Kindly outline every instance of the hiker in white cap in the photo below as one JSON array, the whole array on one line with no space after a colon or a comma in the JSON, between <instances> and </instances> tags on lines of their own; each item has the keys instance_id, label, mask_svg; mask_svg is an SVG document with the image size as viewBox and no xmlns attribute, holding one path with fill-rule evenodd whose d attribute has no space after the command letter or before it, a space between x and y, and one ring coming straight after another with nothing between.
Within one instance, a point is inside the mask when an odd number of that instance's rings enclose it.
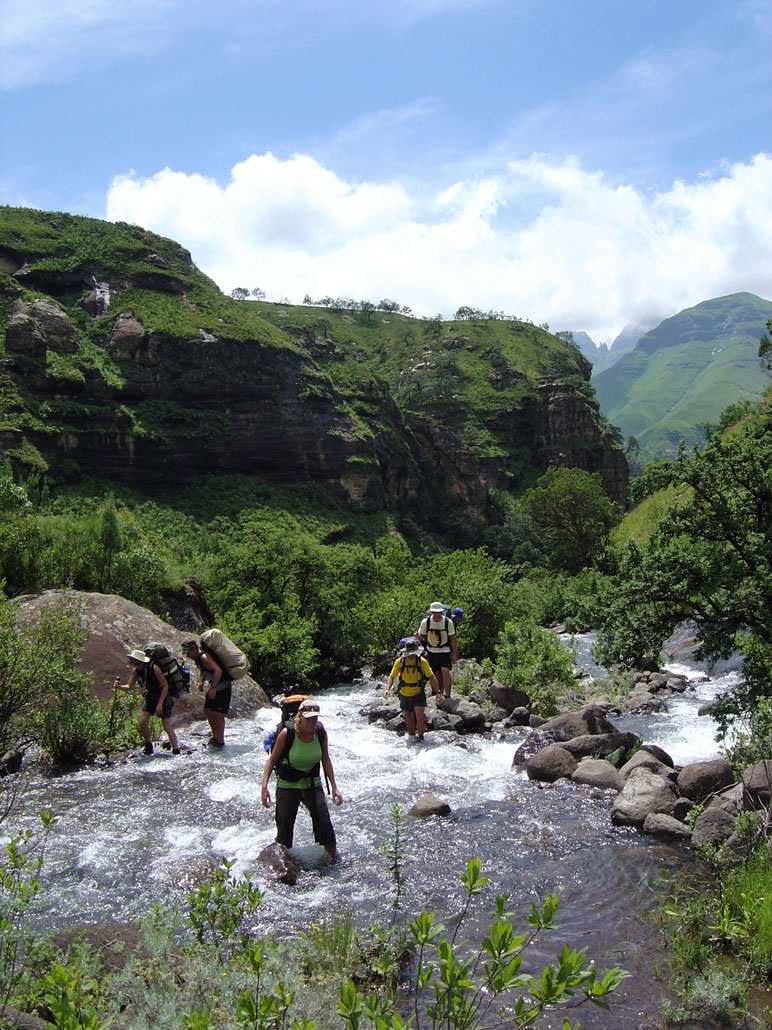
<instances>
[{"instance_id":1,"label":"hiker in white cap","mask_svg":"<svg viewBox=\"0 0 772 1030\"><path fill-rule=\"evenodd\" d=\"M271 802L268 784L272 770L277 769L276 808L277 843L292 848L295 822L299 805L303 803L311 816L315 841L323 846L332 857L337 857L336 835L331 821L319 773L322 768L335 805L342 804L342 796L336 784L333 768L328 752L326 731L319 719L319 703L308 697L299 706L293 725L285 725L279 733L265 765L262 781L261 798L264 807L269 807Z\"/></svg>"},{"instance_id":2,"label":"hiker in white cap","mask_svg":"<svg viewBox=\"0 0 772 1030\"><path fill-rule=\"evenodd\" d=\"M176 734L170 720L173 704L166 678L158 665L152 662L142 650L134 649L127 654L130 670L127 684L121 684L117 676L114 682L114 689L130 690L138 683L144 696L143 706L140 721L140 733L145 741L144 753L148 755L153 754L153 746L149 722L151 715L161 718L163 728L167 734L172 748L172 754L179 755L180 750Z\"/></svg>"}]
</instances>

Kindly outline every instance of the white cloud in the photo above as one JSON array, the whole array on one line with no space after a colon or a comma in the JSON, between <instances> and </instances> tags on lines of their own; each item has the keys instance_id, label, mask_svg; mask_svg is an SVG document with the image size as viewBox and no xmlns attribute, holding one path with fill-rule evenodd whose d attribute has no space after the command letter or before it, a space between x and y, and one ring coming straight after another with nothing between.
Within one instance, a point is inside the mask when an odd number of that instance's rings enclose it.
<instances>
[{"instance_id":1,"label":"white cloud","mask_svg":"<svg viewBox=\"0 0 772 1030\"><path fill-rule=\"evenodd\" d=\"M610 342L629 320L668 314L712 297L743 290L772 297L772 156L762 154L747 163L728 166L721 177L674 183L668 191L652 194L610 182L600 173L586 171L574 160L554 164L541 157L509 162L492 174L439 187L422 184L420 196L397 183L347 182L305 154L282 161L268 153L252 156L234 167L228 184L167 169L148 179L129 174L114 180L107 198L107 218L134 222L176 239L192 250L195 262L227 292L236 285L265 288L269 298L338 295L377 300L389 296L419 313L451 315L459 305L469 304L550 323L553 329L585 329L597 341Z\"/></svg>"}]
</instances>

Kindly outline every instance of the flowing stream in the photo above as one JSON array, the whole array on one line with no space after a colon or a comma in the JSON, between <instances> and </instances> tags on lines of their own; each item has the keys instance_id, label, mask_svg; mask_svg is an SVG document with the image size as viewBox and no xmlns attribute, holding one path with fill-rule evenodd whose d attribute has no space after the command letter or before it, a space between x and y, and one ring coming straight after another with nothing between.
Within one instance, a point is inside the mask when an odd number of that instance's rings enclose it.
<instances>
[{"instance_id":1,"label":"flowing stream","mask_svg":"<svg viewBox=\"0 0 772 1030\"><path fill-rule=\"evenodd\" d=\"M650 914L660 898L662 878L693 863L691 852L610 824L610 794L562 781L548 787L536 785L511 768L513 753L527 730L516 728L501 736L428 734L424 743L413 743L361 718L358 711L381 687L371 680L320 694L321 712L344 805L332 812L342 859L332 867L304 873L295 887L276 884L253 860L274 838L273 811L260 806L264 734L276 724L276 711L260 711L253 721L228 721L224 751L208 751L202 723L180 732L181 745L191 751L176 757L157 747L154 756L137 756L105 769L84 769L57 776L36 769L28 774L22 801L3 830L33 824L37 810L51 808L57 819L48 844L40 922L49 927L111 919L130 921L156 903L184 902L188 890L224 858L236 860L235 873L249 870L265 894L258 924L267 931L340 911L351 913L358 922L389 919L393 885L381 847L392 840L392 808L398 803L405 813L421 795L430 792L450 802L450 818L404 819L403 911L410 913L426 907L446 923L460 910L460 875L470 857L479 856L491 887L467 928L472 937L484 927L496 893L508 896L518 929L525 930L530 903L560 890L559 932L545 936L533 951L532 962L548 961L564 942L587 949L601 967L620 964L635 975L613 999L611 1015L582 1009L578 1016L586 1026L638 1030L657 1012L657 989L650 986L654 969L666 966ZM670 666L695 678L695 688L669 702L669 711L644 718L612 717L615 724L665 748L680 765L716 755L712 719L697 716L697 708L736 680L733 671L711 680L689 666ZM306 813L300 809L294 843L302 857L316 854ZM576 639L580 665L588 663L589 636Z\"/></svg>"}]
</instances>

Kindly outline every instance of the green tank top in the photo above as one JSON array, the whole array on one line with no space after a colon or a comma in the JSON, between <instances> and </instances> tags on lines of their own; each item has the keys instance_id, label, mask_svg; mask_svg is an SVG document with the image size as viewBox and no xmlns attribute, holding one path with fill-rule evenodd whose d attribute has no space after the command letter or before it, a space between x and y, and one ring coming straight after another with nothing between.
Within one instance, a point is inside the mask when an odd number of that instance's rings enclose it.
<instances>
[{"instance_id":1,"label":"green tank top","mask_svg":"<svg viewBox=\"0 0 772 1030\"><path fill-rule=\"evenodd\" d=\"M317 763L321 762L322 754L321 744L317 733L311 743L302 742L296 734L289 752L288 761L292 768L302 772L309 772ZM321 777L317 776L312 779L307 777L294 781L285 780L279 777L277 781L277 786L302 789L321 784Z\"/></svg>"}]
</instances>

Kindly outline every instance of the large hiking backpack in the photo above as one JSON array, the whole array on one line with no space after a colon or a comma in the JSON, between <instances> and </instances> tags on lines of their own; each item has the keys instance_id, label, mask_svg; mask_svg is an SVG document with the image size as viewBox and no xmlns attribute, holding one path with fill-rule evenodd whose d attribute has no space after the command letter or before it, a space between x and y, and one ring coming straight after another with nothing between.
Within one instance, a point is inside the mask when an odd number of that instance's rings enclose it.
<instances>
[{"instance_id":1,"label":"large hiking backpack","mask_svg":"<svg viewBox=\"0 0 772 1030\"><path fill-rule=\"evenodd\" d=\"M240 679L249 674L249 662L245 654L219 629L213 628L205 631L201 636L201 650L207 652L216 662L232 681Z\"/></svg>"},{"instance_id":2,"label":"large hiking backpack","mask_svg":"<svg viewBox=\"0 0 772 1030\"><path fill-rule=\"evenodd\" d=\"M425 615L426 623L426 645L429 647L447 647L449 643L449 635L448 628L452 618L446 613L443 617L442 628L436 628L431 619L433 613L430 611Z\"/></svg>"},{"instance_id":3,"label":"large hiking backpack","mask_svg":"<svg viewBox=\"0 0 772 1030\"><path fill-rule=\"evenodd\" d=\"M395 693L398 697L401 694L403 687L417 687L421 690L425 690L428 679L424 673L422 666L423 650L415 650L410 652L403 652L400 658L400 666L395 685ZM418 671L418 679L413 682L406 682L403 678L406 667L416 667ZM414 663L409 662L411 657L415 659Z\"/></svg>"},{"instance_id":4,"label":"large hiking backpack","mask_svg":"<svg viewBox=\"0 0 772 1030\"><path fill-rule=\"evenodd\" d=\"M275 729L268 733L264 739L263 744L265 750L269 755L272 750L277 737L284 725L292 721L297 713L299 707L303 700L308 699L308 695L297 693L289 695L285 695L278 704L281 710L281 717Z\"/></svg>"},{"instance_id":5,"label":"large hiking backpack","mask_svg":"<svg viewBox=\"0 0 772 1030\"><path fill-rule=\"evenodd\" d=\"M182 694L190 691L190 675L186 665L180 663L171 653L166 646L157 642L149 642L144 648L144 652L150 660L151 664L157 665L167 681L169 693L172 697L177 698Z\"/></svg>"}]
</instances>

